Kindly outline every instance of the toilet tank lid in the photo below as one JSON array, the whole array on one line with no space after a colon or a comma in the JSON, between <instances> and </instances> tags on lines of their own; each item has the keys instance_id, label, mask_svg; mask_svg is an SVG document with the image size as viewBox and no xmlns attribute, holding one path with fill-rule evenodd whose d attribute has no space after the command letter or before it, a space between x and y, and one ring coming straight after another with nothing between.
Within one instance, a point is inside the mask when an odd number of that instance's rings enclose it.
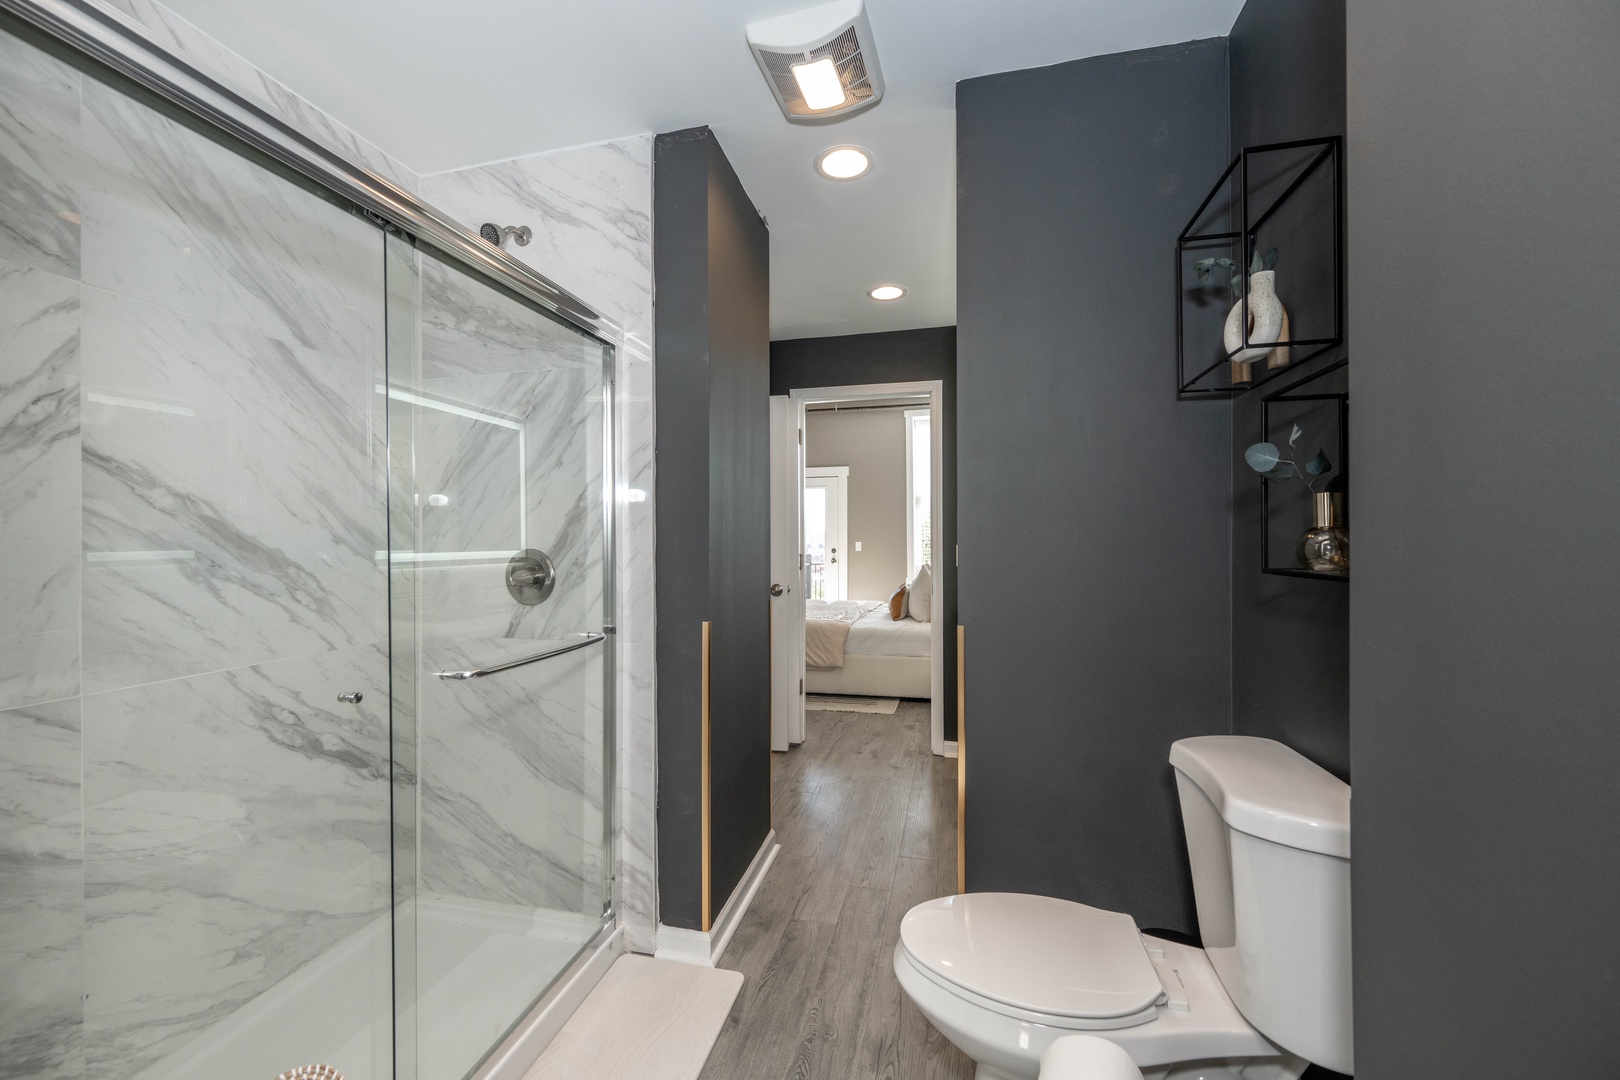
<instances>
[{"instance_id":1,"label":"toilet tank lid","mask_svg":"<svg viewBox=\"0 0 1620 1080\"><path fill-rule=\"evenodd\" d=\"M1245 736L1201 736L1174 742L1169 759L1172 766L1199 787L1210 799L1226 824L1235 830L1289 847L1341 858L1350 858L1350 786L1288 747L1272 740Z\"/></svg>"}]
</instances>

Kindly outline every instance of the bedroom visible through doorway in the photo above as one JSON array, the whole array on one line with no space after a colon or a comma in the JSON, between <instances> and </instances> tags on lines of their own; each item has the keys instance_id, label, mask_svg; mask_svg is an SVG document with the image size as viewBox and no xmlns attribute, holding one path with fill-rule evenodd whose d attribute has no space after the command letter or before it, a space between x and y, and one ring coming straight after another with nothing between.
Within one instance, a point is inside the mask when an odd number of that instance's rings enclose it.
<instances>
[{"instance_id":1,"label":"bedroom visible through doorway","mask_svg":"<svg viewBox=\"0 0 1620 1080\"><path fill-rule=\"evenodd\" d=\"M936 579L933 512L940 503L940 382L798 389L772 400L772 748L783 752L807 740L806 713L812 711L890 714L902 702L927 710L929 752L954 757L943 737L944 628Z\"/></svg>"}]
</instances>

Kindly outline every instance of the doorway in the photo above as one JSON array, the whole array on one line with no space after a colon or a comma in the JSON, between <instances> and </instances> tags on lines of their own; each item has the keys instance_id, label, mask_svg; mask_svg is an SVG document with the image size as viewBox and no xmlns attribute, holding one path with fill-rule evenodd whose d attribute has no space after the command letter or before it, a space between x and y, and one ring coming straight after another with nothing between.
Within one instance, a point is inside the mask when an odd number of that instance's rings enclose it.
<instances>
[{"instance_id":1,"label":"doorway","mask_svg":"<svg viewBox=\"0 0 1620 1080\"><path fill-rule=\"evenodd\" d=\"M841 655L842 667L820 667L807 664L807 618L839 618L852 624L889 622L888 604L900 585L916 586L918 571L926 567L929 580L935 577L932 514L942 503L941 433L942 381L922 381L797 389L772 398L772 749L782 752L805 741L808 695L874 696L926 700L929 717L929 748L933 755L954 757L955 743L944 738L946 622L935 616L937 590L913 589L921 599L917 611L876 630L896 639ZM869 568L880 565L876 549L860 550L872 538L855 534L871 525L859 525L862 482L848 463L811 462L807 432L811 415L827 410L889 414L895 426L894 473L898 487L887 501L895 519L892 538L894 569L874 575ZM821 605L848 605L843 611L826 611Z\"/></svg>"},{"instance_id":2,"label":"doorway","mask_svg":"<svg viewBox=\"0 0 1620 1080\"><path fill-rule=\"evenodd\" d=\"M807 466L804 471L802 495L803 549L806 571L806 597L812 601L844 601L849 599L847 570L849 565L848 530L848 466Z\"/></svg>"}]
</instances>

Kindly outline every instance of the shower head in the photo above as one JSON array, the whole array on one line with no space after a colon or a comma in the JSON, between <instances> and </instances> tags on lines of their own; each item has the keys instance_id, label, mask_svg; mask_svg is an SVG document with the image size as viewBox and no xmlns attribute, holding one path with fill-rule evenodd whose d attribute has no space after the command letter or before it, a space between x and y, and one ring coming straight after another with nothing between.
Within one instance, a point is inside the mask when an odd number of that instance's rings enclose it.
<instances>
[{"instance_id":1,"label":"shower head","mask_svg":"<svg viewBox=\"0 0 1620 1080\"><path fill-rule=\"evenodd\" d=\"M502 247L502 242L505 237L512 237L519 246L525 246L531 241L533 233L529 226L511 226L501 227L491 223L484 223L480 229L480 236L487 242L498 247Z\"/></svg>"}]
</instances>

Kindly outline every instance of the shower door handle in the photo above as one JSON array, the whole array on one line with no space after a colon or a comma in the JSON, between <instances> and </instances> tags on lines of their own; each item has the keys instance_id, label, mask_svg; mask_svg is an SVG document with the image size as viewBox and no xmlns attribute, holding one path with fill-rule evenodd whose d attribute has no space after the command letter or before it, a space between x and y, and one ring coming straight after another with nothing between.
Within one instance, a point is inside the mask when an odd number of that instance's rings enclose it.
<instances>
[{"instance_id":1,"label":"shower door handle","mask_svg":"<svg viewBox=\"0 0 1620 1080\"><path fill-rule=\"evenodd\" d=\"M537 654L484 668L458 671L442 671L437 673L438 678L453 680L467 680L479 678L569 653L606 640L606 635L602 633L589 633L583 640L542 652Z\"/></svg>"}]
</instances>

